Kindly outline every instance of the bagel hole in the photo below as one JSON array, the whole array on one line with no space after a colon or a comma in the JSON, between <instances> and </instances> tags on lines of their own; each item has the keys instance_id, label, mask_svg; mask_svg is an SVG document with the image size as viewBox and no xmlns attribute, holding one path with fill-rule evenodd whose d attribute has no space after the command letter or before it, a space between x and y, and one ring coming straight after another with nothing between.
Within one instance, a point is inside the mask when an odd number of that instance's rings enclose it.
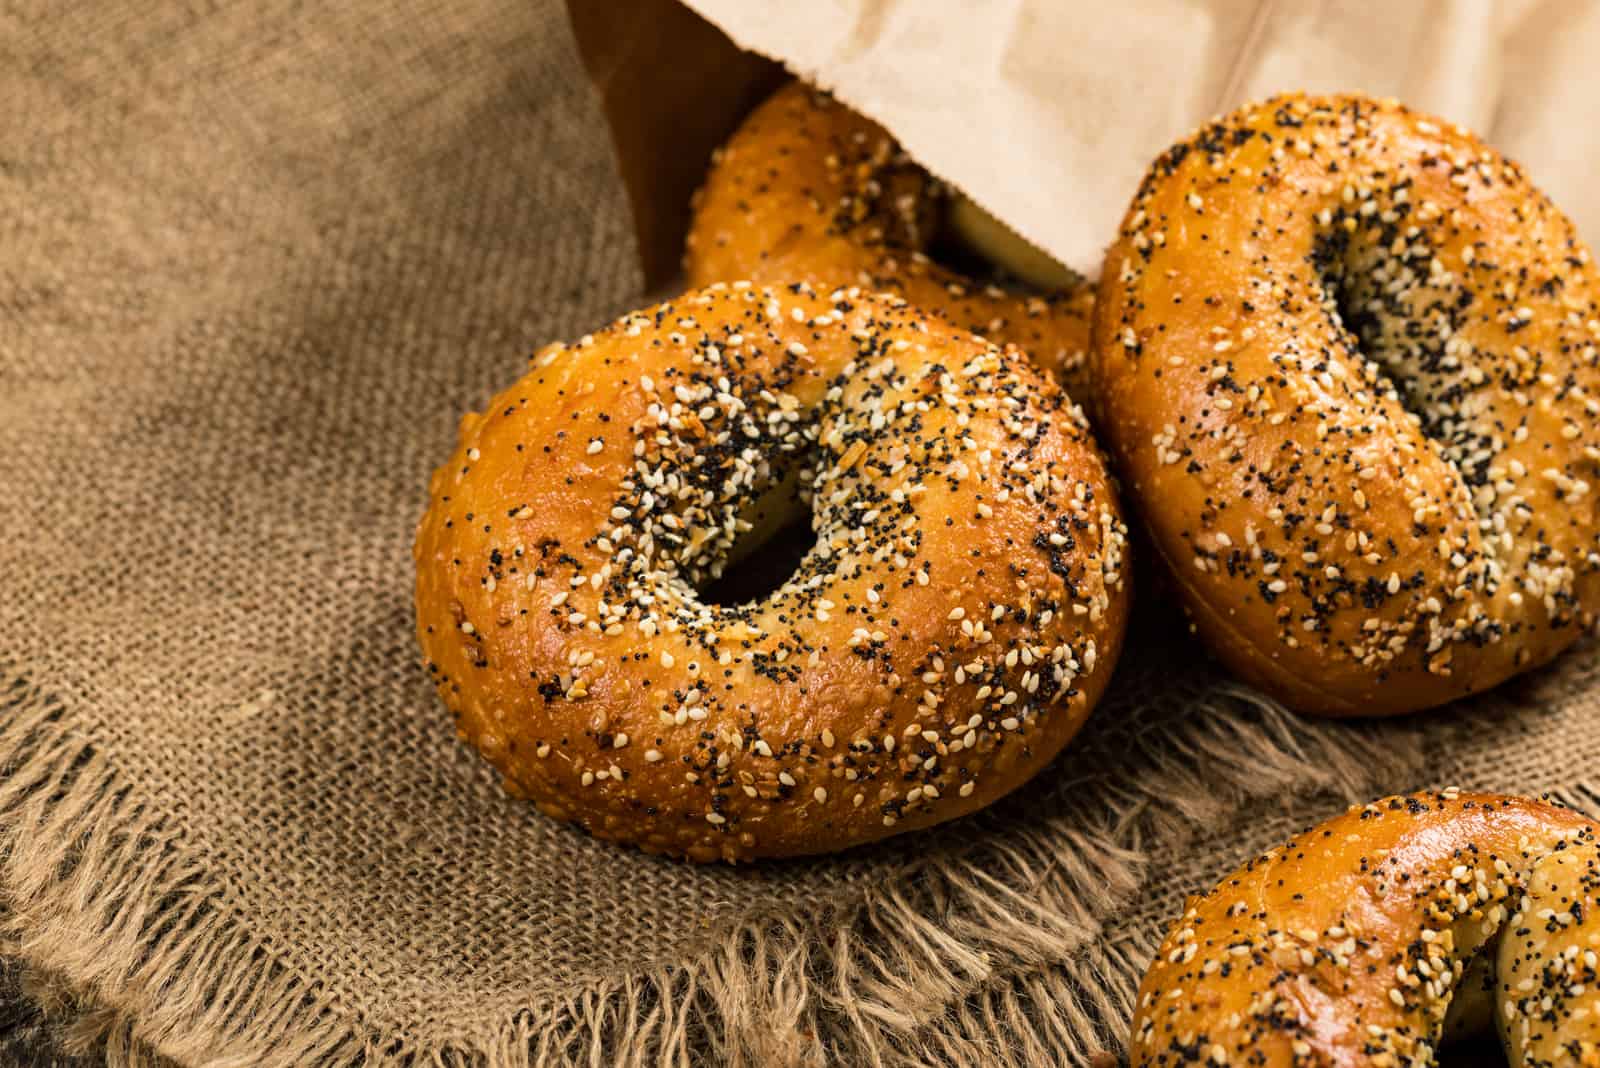
<instances>
[{"instance_id":1,"label":"bagel hole","mask_svg":"<svg viewBox=\"0 0 1600 1068\"><path fill-rule=\"evenodd\" d=\"M1469 391L1464 367L1446 351L1446 341L1462 323L1473 293L1457 284L1442 288L1432 285L1427 266L1433 257L1432 247L1418 240L1398 254L1391 250L1395 230L1387 225L1373 231L1364 226L1349 232L1337 224L1342 215L1318 235L1311 259L1323 289L1326 309L1345 336L1354 356L1372 361L1380 372L1379 386L1393 391L1401 406L1416 419L1422 433L1438 442L1446 459L1474 486L1486 478L1487 455L1469 470L1462 464L1480 441L1463 424L1463 402ZM1416 278L1415 284L1394 288L1394 277Z\"/></svg>"},{"instance_id":2,"label":"bagel hole","mask_svg":"<svg viewBox=\"0 0 1600 1068\"><path fill-rule=\"evenodd\" d=\"M957 274L1015 294L1034 296L1069 290L1085 283L1083 278L1048 255L1012 229L957 192L945 190L924 253L937 264Z\"/></svg>"},{"instance_id":3,"label":"bagel hole","mask_svg":"<svg viewBox=\"0 0 1600 1068\"><path fill-rule=\"evenodd\" d=\"M1438 1068L1507 1068L1509 1061L1497 1037L1491 1036L1469 1038L1447 1043L1439 1051L1437 1062Z\"/></svg>"},{"instance_id":4,"label":"bagel hole","mask_svg":"<svg viewBox=\"0 0 1600 1068\"><path fill-rule=\"evenodd\" d=\"M1336 230L1320 236L1312 256L1324 291L1326 306L1340 332L1346 335L1353 354L1371 360L1381 368L1386 385L1392 386L1410 411L1399 371L1404 358L1401 353L1391 351L1383 336L1382 321L1375 307L1382 299L1367 276L1370 265L1364 262L1363 248L1353 245L1347 233Z\"/></svg>"},{"instance_id":5,"label":"bagel hole","mask_svg":"<svg viewBox=\"0 0 1600 1068\"><path fill-rule=\"evenodd\" d=\"M1001 266L988 259L961 234L950 220L948 214L940 218L940 225L935 228L932 240L925 253L939 265L958 274L1006 288L1021 287L1020 283Z\"/></svg>"},{"instance_id":6,"label":"bagel hole","mask_svg":"<svg viewBox=\"0 0 1600 1068\"><path fill-rule=\"evenodd\" d=\"M802 560L817 542L811 526L809 510L803 510L761 539L735 545L732 560L725 568L721 576L704 585L698 592L705 603L721 606L734 606L762 600L776 591L798 570Z\"/></svg>"}]
</instances>

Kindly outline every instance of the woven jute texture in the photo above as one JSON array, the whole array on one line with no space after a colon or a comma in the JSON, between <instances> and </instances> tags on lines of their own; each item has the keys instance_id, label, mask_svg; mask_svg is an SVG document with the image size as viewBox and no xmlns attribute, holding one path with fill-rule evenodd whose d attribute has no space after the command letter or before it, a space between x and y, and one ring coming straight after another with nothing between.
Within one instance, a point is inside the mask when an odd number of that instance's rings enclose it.
<instances>
[{"instance_id":1,"label":"woven jute texture","mask_svg":"<svg viewBox=\"0 0 1600 1068\"><path fill-rule=\"evenodd\" d=\"M530 0L262 0L254 5L118 0L62 5L29 0L0 9L0 248L0 930L9 986L25 967L79 1048L117 1063L254 1064L1075 1064L1119 1042L1137 975L1181 897L1286 832L1375 793L1453 781L1596 801L1584 782L1600 757L1593 645L1473 705L1394 725L1303 723L1217 673L1160 604L1145 603L1109 697L1062 761L1002 805L957 825L837 858L739 868L691 867L601 845L505 796L480 760L457 744L418 664L411 631L409 543L429 468L445 454L458 416L516 375L535 345L590 330L640 299L624 196L560 4Z\"/></svg>"}]
</instances>

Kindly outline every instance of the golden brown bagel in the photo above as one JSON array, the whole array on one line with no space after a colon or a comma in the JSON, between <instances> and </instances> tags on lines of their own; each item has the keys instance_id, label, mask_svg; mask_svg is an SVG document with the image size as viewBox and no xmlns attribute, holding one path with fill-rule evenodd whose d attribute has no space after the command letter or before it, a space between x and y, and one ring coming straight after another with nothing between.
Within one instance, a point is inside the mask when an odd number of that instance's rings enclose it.
<instances>
[{"instance_id":1,"label":"golden brown bagel","mask_svg":"<svg viewBox=\"0 0 1600 1068\"><path fill-rule=\"evenodd\" d=\"M1562 893L1548 889L1551 871L1590 873L1598 826L1582 815L1549 803L1499 795L1476 795L1447 790L1359 805L1250 862L1189 906L1167 935L1139 990L1129 1049L1131 1066L1225 1065L1399 1068L1432 1063L1450 1003L1473 954L1496 939L1503 988L1507 957L1523 959L1525 972L1537 976L1521 1004L1536 1005L1566 978L1545 979L1545 969L1564 970L1570 928L1549 944L1528 934L1538 914ZM1569 1014L1522 1040L1513 1015L1509 1050L1527 1066L1583 1063L1552 1055L1559 1043L1593 1042L1600 1020ZM1568 852L1591 859L1556 870L1551 860ZM1524 912L1522 902L1531 887L1539 901ZM1589 966L1578 950L1576 975Z\"/></svg>"},{"instance_id":2,"label":"golden brown bagel","mask_svg":"<svg viewBox=\"0 0 1600 1068\"><path fill-rule=\"evenodd\" d=\"M1569 221L1511 164L1470 134L1389 103L1358 97L1284 96L1212 122L1159 158L1139 190L1107 260L1098 295L1092 360L1101 430L1202 635L1235 671L1301 711L1337 715L1405 713L1482 690L1555 656L1592 624L1600 588L1600 495L1594 491L1600 448L1600 275Z\"/></svg>"},{"instance_id":3,"label":"golden brown bagel","mask_svg":"<svg viewBox=\"0 0 1600 1068\"><path fill-rule=\"evenodd\" d=\"M945 187L907 157L887 131L824 94L795 81L758 107L718 153L696 201L684 261L690 285L737 280L778 283L801 279L823 286L850 285L892 293L1000 344L1015 343L1060 380L1077 399L1083 400L1082 364L1088 344L1093 288L1080 278L1060 290L1017 293L961 275L929 259L926 252L942 226L948 198Z\"/></svg>"},{"instance_id":4,"label":"golden brown bagel","mask_svg":"<svg viewBox=\"0 0 1600 1068\"><path fill-rule=\"evenodd\" d=\"M435 475L416 543L418 628L429 669L462 734L547 814L576 821L597 836L704 861L835 850L950 819L992 802L1041 769L1077 731L1103 688L1121 644L1128 599L1122 572L1125 532L1104 466L1075 406L1026 362L890 298L843 290L823 295L799 284L778 289L716 286L630 315L576 344L541 350L529 374L464 421L457 451ZM817 542L793 576L763 600L735 605L705 604L697 590L722 563L744 526L741 514L794 471L806 493Z\"/></svg>"}]
</instances>

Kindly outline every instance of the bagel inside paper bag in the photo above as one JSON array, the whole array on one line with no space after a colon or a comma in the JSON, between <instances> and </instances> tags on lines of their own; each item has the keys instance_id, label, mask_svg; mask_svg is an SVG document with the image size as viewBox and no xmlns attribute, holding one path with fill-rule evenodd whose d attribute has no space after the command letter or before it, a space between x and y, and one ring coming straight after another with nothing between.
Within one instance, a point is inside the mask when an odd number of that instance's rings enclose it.
<instances>
[{"instance_id":1,"label":"bagel inside paper bag","mask_svg":"<svg viewBox=\"0 0 1600 1068\"><path fill-rule=\"evenodd\" d=\"M1587 105L1600 97L1600 7L1581 0L1505 0L1501 4L1197 0L1135 0L1103 7L1046 0L836 0L799 4L775 0L568 0L586 65L601 92L631 200L648 285L665 285L676 275L690 202L713 150L788 70L830 90L892 131L917 159L1039 247L1092 277L1141 176L1154 156L1211 115L1277 92L1355 90L1389 96L1469 127L1528 168L1536 183L1572 217L1589 241L1600 239L1600 192L1589 177L1600 169L1600 127L1586 120Z\"/></svg>"}]
</instances>

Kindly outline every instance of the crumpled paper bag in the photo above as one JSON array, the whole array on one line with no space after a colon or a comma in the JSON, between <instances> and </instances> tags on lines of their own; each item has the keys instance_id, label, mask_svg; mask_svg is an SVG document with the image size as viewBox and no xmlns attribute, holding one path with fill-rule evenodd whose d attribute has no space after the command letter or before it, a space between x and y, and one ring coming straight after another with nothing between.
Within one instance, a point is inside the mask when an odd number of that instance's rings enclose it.
<instances>
[{"instance_id":1,"label":"crumpled paper bag","mask_svg":"<svg viewBox=\"0 0 1600 1068\"><path fill-rule=\"evenodd\" d=\"M1157 153L1214 114L1277 92L1355 90L1390 96L1472 128L1521 163L1592 241L1600 235L1600 127L1590 113L1600 97L1600 4L1579 0L1125 0L1110 4L1029 0L682 0L741 47L777 60L889 128L917 159L1023 235L1073 268L1094 275L1141 175Z\"/></svg>"}]
</instances>

